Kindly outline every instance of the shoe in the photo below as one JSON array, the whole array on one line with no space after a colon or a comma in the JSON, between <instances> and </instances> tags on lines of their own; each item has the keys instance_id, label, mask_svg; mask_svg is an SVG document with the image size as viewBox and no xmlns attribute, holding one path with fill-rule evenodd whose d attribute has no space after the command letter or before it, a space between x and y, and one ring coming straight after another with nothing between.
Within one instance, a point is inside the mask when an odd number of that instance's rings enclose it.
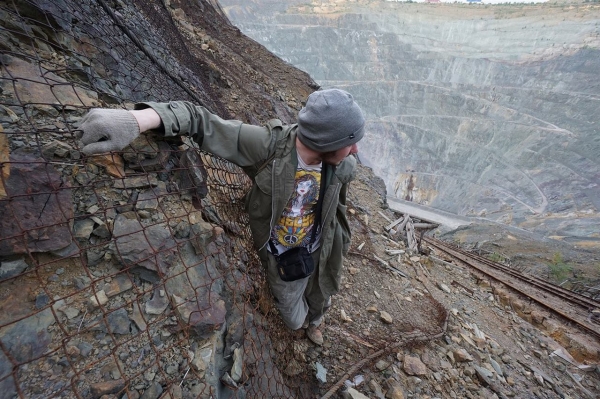
<instances>
[{"instance_id":1,"label":"shoe","mask_svg":"<svg viewBox=\"0 0 600 399\"><path fill-rule=\"evenodd\" d=\"M310 324L306 330L307 337L314 343L319 346L323 345L323 336L321 332L317 326Z\"/></svg>"},{"instance_id":2,"label":"shoe","mask_svg":"<svg viewBox=\"0 0 600 399\"><path fill-rule=\"evenodd\" d=\"M303 329L307 329L309 326L309 322L307 318L302 325L301 328Z\"/></svg>"}]
</instances>

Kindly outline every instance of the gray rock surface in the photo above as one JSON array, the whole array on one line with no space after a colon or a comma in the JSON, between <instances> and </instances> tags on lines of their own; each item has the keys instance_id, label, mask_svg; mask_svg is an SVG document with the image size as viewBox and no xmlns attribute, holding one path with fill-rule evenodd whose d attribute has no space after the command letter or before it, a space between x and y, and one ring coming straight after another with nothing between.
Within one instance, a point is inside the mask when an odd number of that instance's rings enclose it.
<instances>
[{"instance_id":1,"label":"gray rock surface","mask_svg":"<svg viewBox=\"0 0 600 399\"><path fill-rule=\"evenodd\" d=\"M15 197L10 201L0 201L0 236L0 256L7 256L32 252L42 252L62 249L72 243L72 237L68 221L73 218L73 209L70 189L63 182L61 176L55 168L34 155L26 153L15 153L10 155L10 160L14 163L6 183L6 190L8 194Z\"/></svg>"},{"instance_id":2,"label":"gray rock surface","mask_svg":"<svg viewBox=\"0 0 600 399\"><path fill-rule=\"evenodd\" d=\"M0 262L0 280L7 279L18 275L22 273L27 269L28 265L23 258L10 261L6 261Z\"/></svg>"},{"instance_id":3,"label":"gray rock surface","mask_svg":"<svg viewBox=\"0 0 600 399\"><path fill-rule=\"evenodd\" d=\"M4 327L0 331L0 341L14 359L20 363L29 362L43 355L47 350L52 338L51 334L48 331L48 327L56 322L51 309L47 308L26 318ZM10 320L10 314L5 314L2 318L3 324Z\"/></svg>"},{"instance_id":4,"label":"gray rock surface","mask_svg":"<svg viewBox=\"0 0 600 399\"><path fill-rule=\"evenodd\" d=\"M136 219L128 219L120 214L115 220L114 225L113 234L116 240L111 243L113 252L125 265L135 264L152 271L159 271L162 273L166 273L170 263L174 257L175 243L168 230L164 226L153 224L155 225L145 226Z\"/></svg>"}]
</instances>

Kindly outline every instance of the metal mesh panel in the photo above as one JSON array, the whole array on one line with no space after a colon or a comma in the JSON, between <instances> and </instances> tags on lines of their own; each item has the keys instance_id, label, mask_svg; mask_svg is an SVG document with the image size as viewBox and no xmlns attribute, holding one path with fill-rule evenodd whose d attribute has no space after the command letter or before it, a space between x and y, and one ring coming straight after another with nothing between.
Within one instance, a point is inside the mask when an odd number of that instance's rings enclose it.
<instances>
[{"instance_id":1,"label":"metal mesh panel","mask_svg":"<svg viewBox=\"0 0 600 399\"><path fill-rule=\"evenodd\" d=\"M86 158L79 150L77 123L91 107L130 108L136 101L177 99L192 101L218 111L223 107L214 100L209 82L217 77L198 66L176 30L164 22L158 35L155 27L170 16L162 2L78 1L12 1L0 1L0 330L0 396L28 398L71 397L83 398L118 397L229 397L225 390L239 397L311 397L319 390L309 367L289 379L283 372L294 357L294 333L286 330L274 311L257 257L252 249L247 215L242 211L243 197L251 183L239 167L201 152L187 137L167 140L148 133L122 152Z\"/></svg>"}]
</instances>

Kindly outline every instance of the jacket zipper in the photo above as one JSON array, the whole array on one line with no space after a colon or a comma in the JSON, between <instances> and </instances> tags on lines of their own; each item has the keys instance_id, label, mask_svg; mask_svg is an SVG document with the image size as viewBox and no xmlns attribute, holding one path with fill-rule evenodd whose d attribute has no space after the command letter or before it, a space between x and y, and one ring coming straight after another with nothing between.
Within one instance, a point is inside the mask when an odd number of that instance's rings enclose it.
<instances>
[{"instance_id":1,"label":"jacket zipper","mask_svg":"<svg viewBox=\"0 0 600 399\"><path fill-rule=\"evenodd\" d=\"M275 174L276 173L272 173L272 199L271 203L272 209L272 215L270 221L269 230L269 234L266 242L261 246L259 250L262 250L268 243L270 239L270 235L273 229L274 223L274 218L276 217L275 212L275 203L274 199L275 195ZM275 166L277 159L273 159L273 166L272 171L274 172L275 170Z\"/></svg>"},{"instance_id":2,"label":"jacket zipper","mask_svg":"<svg viewBox=\"0 0 600 399\"><path fill-rule=\"evenodd\" d=\"M322 234L324 227L325 221L327 220L328 216L329 213L333 204L333 201L331 201L328 208L324 219L322 219L321 228L321 240L323 236L323 234ZM339 190L341 189L341 185L337 183L336 188L336 195L332 198L335 198L339 196Z\"/></svg>"}]
</instances>

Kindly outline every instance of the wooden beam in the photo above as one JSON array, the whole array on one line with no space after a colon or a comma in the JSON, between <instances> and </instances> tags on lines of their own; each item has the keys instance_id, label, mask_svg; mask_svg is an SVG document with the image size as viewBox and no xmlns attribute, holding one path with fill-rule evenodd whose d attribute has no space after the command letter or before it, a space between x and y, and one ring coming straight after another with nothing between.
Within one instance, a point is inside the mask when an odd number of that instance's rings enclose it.
<instances>
[{"instance_id":1,"label":"wooden beam","mask_svg":"<svg viewBox=\"0 0 600 399\"><path fill-rule=\"evenodd\" d=\"M381 216L389 222L392 222L392 220L380 211L378 211L379 215Z\"/></svg>"},{"instance_id":2,"label":"wooden beam","mask_svg":"<svg viewBox=\"0 0 600 399\"><path fill-rule=\"evenodd\" d=\"M385 230L388 231L396 226L402 222L407 216L405 215L400 218L392 222L386 226L385 225Z\"/></svg>"},{"instance_id":3,"label":"wooden beam","mask_svg":"<svg viewBox=\"0 0 600 399\"><path fill-rule=\"evenodd\" d=\"M414 223L413 226L416 229L435 229L435 228L439 227L439 224L421 223Z\"/></svg>"},{"instance_id":4,"label":"wooden beam","mask_svg":"<svg viewBox=\"0 0 600 399\"><path fill-rule=\"evenodd\" d=\"M409 216L406 226L406 232L409 250L416 251L418 250L418 245L417 241L415 237L414 227L412 221Z\"/></svg>"}]
</instances>

